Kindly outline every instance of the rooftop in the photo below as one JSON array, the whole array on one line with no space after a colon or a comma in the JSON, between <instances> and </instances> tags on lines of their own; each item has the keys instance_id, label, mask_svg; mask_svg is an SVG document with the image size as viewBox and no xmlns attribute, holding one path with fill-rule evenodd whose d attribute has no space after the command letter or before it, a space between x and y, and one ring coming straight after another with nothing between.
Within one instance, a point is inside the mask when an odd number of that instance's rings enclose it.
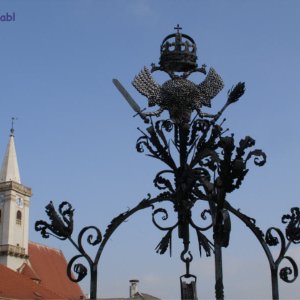
<instances>
[{"instance_id":1,"label":"rooftop","mask_svg":"<svg viewBox=\"0 0 300 300\"><path fill-rule=\"evenodd\" d=\"M74 300L83 299L84 294L78 284L70 281L66 274L67 262L62 252L62 251L39 244L30 242L28 251L29 253L29 261L28 261L22 265L18 273L0 264L0 298L10 299L47 299Z\"/></svg>"}]
</instances>

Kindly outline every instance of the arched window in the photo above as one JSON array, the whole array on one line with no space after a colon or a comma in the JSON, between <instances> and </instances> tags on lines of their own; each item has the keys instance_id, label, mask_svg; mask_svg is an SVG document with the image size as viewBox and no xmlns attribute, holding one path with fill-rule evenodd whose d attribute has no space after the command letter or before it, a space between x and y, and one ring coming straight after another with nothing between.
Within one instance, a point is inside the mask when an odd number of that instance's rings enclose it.
<instances>
[{"instance_id":1,"label":"arched window","mask_svg":"<svg viewBox=\"0 0 300 300\"><path fill-rule=\"evenodd\" d=\"M18 210L16 216L16 224L17 224L21 225L22 219L22 215L21 211Z\"/></svg>"}]
</instances>

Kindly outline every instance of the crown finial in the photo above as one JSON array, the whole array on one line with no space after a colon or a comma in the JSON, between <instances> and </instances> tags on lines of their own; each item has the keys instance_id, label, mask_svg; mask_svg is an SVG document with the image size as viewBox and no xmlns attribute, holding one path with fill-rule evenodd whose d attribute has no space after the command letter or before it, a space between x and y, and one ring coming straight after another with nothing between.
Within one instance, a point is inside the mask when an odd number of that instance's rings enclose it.
<instances>
[{"instance_id":1,"label":"crown finial","mask_svg":"<svg viewBox=\"0 0 300 300\"><path fill-rule=\"evenodd\" d=\"M166 72L170 74L174 74L174 72L192 72L197 69L197 57L196 53L197 49L196 44L193 39L189 36L180 32L181 28L178 23L174 28L177 32L166 36L161 45L160 65L159 69Z\"/></svg>"},{"instance_id":2,"label":"crown finial","mask_svg":"<svg viewBox=\"0 0 300 300\"><path fill-rule=\"evenodd\" d=\"M179 25L178 23L176 27L173 28L176 30L177 30L177 34L181 32L178 31L182 30L182 26L181 28Z\"/></svg>"}]
</instances>

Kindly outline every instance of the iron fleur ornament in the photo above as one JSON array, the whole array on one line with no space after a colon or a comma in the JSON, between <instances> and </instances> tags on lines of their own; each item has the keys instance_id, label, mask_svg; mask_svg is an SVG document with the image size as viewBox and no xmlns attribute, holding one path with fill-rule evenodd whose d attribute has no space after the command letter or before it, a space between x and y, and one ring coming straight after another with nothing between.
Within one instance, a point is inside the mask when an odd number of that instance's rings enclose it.
<instances>
[{"instance_id":1,"label":"iron fleur ornament","mask_svg":"<svg viewBox=\"0 0 300 300\"><path fill-rule=\"evenodd\" d=\"M191 37L180 32L181 28L177 26L174 33L167 36L161 44L159 65L152 64L150 68L144 67L132 81L132 85L139 93L147 98L149 107L158 107L153 111L146 111L141 108L125 88L117 79L113 79L114 84L132 108L147 124L145 130L139 128L141 134L136 143L136 150L160 161L166 166L155 175L153 182L159 193L154 198L150 194L133 208L122 213L111 221L103 236L98 228L94 226L85 227L80 231L77 243L73 238L73 209L69 203L64 202L60 205L58 214L51 203L45 208L51 222L40 221L36 222L36 230L40 231L43 237L48 238L51 234L61 239L68 239L80 253L71 259L68 266L68 274L71 280L81 281L90 271L91 281L91 299L97 299L97 266L106 244L116 229L132 215L139 211L147 208L152 209L152 220L154 225L164 233L155 249L158 254L172 253L172 240L175 230L183 244L180 257L185 267L185 273L180 276L181 299L198 299L197 286L197 277L190 272L194 256L191 250L191 230L196 233L200 256L214 256L215 272L215 299L224 299L222 248L230 246L231 215L235 216L247 226L260 243L269 262L272 286L272 299L279 299L278 281L279 277L286 282L292 282L298 277L298 269L294 260L286 254L292 244L300 244L300 208L292 208L291 213L282 216L282 223L286 225L285 234L278 227L271 227L264 233L257 225L255 220L232 206L228 200L229 194L240 188L249 170L249 163L253 162L256 166L263 166L266 162L266 154L260 149L254 148L255 140L248 135L238 141L224 126L226 119L220 120L221 116L229 106L239 101L245 92L245 82L239 82L228 91L227 98L221 110L214 114L202 111L203 107L209 107L225 86L221 77L212 67L207 72L205 63L199 69L197 61L197 45ZM93 260L85 251L82 241L87 232L92 230L93 234L86 235L88 244L99 248ZM155 81L153 73L158 71L165 72L171 78L162 84ZM206 77L200 82L195 83L187 78L194 73L199 73ZM172 224L165 225L171 213L176 214L176 221ZM197 203L202 203L207 206L203 211L195 213ZM274 257L270 248L280 246L279 256ZM172 203L173 212L169 212L161 203ZM79 262L74 262L83 257L88 263L89 269ZM168 118L162 118L164 111L168 112ZM288 265L280 268L284 260ZM77 274L77 279L73 278L72 271Z\"/></svg>"},{"instance_id":2,"label":"iron fleur ornament","mask_svg":"<svg viewBox=\"0 0 300 300\"><path fill-rule=\"evenodd\" d=\"M35 225L35 230L40 231L43 238L48 238L52 235L59 239L64 240L68 238L72 235L73 229L73 214L74 210L71 205L67 202L62 202L59 206L58 210L58 214L55 209L52 201L46 206L46 212L51 222L50 224L44 221L37 221Z\"/></svg>"}]
</instances>

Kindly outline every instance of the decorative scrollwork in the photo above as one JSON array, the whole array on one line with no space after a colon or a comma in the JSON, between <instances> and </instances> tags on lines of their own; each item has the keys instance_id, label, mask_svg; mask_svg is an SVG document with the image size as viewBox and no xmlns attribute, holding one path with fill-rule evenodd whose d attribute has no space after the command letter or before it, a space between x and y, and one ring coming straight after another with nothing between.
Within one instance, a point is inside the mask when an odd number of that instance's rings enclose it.
<instances>
[{"instance_id":1,"label":"decorative scrollwork","mask_svg":"<svg viewBox=\"0 0 300 300\"><path fill-rule=\"evenodd\" d=\"M59 207L59 211L61 218L55 209L52 201L50 201L45 210L51 222L52 223L48 223L44 221L40 220L35 223L35 230L40 231L43 238L49 238L50 235L54 236L60 240L64 240L68 238L72 235L73 229L73 214L74 210L69 202L62 202Z\"/></svg>"},{"instance_id":2,"label":"decorative scrollwork","mask_svg":"<svg viewBox=\"0 0 300 300\"><path fill-rule=\"evenodd\" d=\"M262 150L258 149L255 150L250 152L249 153L245 161L247 162L251 157L255 156L254 163L255 165L259 166L263 166L266 162L266 155Z\"/></svg>"},{"instance_id":3,"label":"decorative scrollwork","mask_svg":"<svg viewBox=\"0 0 300 300\"><path fill-rule=\"evenodd\" d=\"M174 123L170 120L165 120L162 122L162 126L167 132L171 132L174 127Z\"/></svg>"},{"instance_id":4,"label":"decorative scrollwork","mask_svg":"<svg viewBox=\"0 0 300 300\"><path fill-rule=\"evenodd\" d=\"M272 227L270 228L266 231L265 239L266 243L270 246L275 246L279 244L279 242L278 237L274 236L272 233L272 231L276 231L278 234L279 229Z\"/></svg>"},{"instance_id":5,"label":"decorative scrollwork","mask_svg":"<svg viewBox=\"0 0 300 300\"><path fill-rule=\"evenodd\" d=\"M213 193L214 188L215 188L213 183L211 181L211 177L207 169L203 168L195 168L195 182L194 186L192 190L192 195L193 195L197 198L203 200L210 200L210 194Z\"/></svg>"},{"instance_id":6,"label":"decorative scrollwork","mask_svg":"<svg viewBox=\"0 0 300 300\"><path fill-rule=\"evenodd\" d=\"M75 263L78 259L83 258L86 260L89 265L91 270L94 263L93 261L84 249L83 244L83 237L85 233L89 230L94 230L97 235L89 234L87 237L86 242L90 245L94 246L100 244L102 240L102 236L100 230L94 226L90 226L83 228L80 232L78 236L78 244L72 239L73 227L73 214L74 210L69 202L64 202L61 203L58 208L58 214L56 211L52 202L52 200L46 207L46 212L51 222L50 224L44 221L37 221L35 224L35 229L40 232L44 238L49 238L50 234L61 240L69 239L70 241L76 248L80 253L80 254L73 257L69 262L67 268L67 274L70 280L74 282L78 282L82 280L87 274L87 268L81 263ZM74 274L76 275L74 278Z\"/></svg>"},{"instance_id":7,"label":"decorative scrollwork","mask_svg":"<svg viewBox=\"0 0 300 300\"><path fill-rule=\"evenodd\" d=\"M150 154L147 155L155 158L159 158L160 156L160 154L158 150L155 150L151 144L150 139L145 133L144 135L140 137L137 141L136 146L137 151L141 153L144 152L144 147L145 149L146 147Z\"/></svg>"},{"instance_id":8,"label":"decorative scrollwork","mask_svg":"<svg viewBox=\"0 0 300 300\"><path fill-rule=\"evenodd\" d=\"M284 256L284 259L288 260L290 262L291 266L292 267L285 267L280 270L279 274L281 279L286 282L289 283L291 283L295 281L298 276L298 268L296 263L293 258L292 258L289 256ZM289 277L292 275L292 278Z\"/></svg>"},{"instance_id":9,"label":"decorative scrollwork","mask_svg":"<svg viewBox=\"0 0 300 300\"><path fill-rule=\"evenodd\" d=\"M255 140L248 136L241 140L240 139L239 145L236 149L236 154L235 158L232 157L235 148L233 135L232 137L226 136L228 137L221 137L218 146L223 149L223 157L220 161L219 168L219 182L222 188L226 193L230 193L234 190L239 188L245 176L248 172L248 169L246 167L247 162L252 156L256 156L255 163L258 166L262 166L266 161L266 157L265 153L260 150L256 150L249 152L245 159L244 156L246 155L245 150L255 145Z\"/></svg>"},{"instance_id":10,"label":"decorative scrollwork","mask_svg":"<svg viewBox=\"0 0 300 300\"><path fill-rule=\"evenodd\" d=\"M148 125L144 132L139 129L141 134L136 143L137 151L159 160L168 166L167 170L159 171L153 181L155 187L162 192L155 199L144 199L135 207L120 214L111 221L102 237L101 231L96 226L89 226L82 229L79 234L77 244L71 237L73 230L73 209L69 203L63 202L56 213L52 202L45 208L51 222L40 221L36 222L36 229L46 238L53 235L62 240L69 239L80 253L70 260L67 271L70 279L75 282L82 280L89 272L96 277L99 259L106 244L116 229L132 215L142 209L152 207L152 223L159 229L164 231L164 235L155 249L157 253L164 254L169 249L172 255L172 236L174 229L178 228L178 235L184 246L180 258L186 265L186 274L180 278L196 278L189 273L190 262L194 259L190 249L190 228L194 229L197 235L200 257L204 251L207 257L215 251L216 277L216 299L223 299L222 266L222 255L221 248L229 245L231 226L230 212L244 222L260 242L268 258L272 274L277 276L279 263L285 258L292 267L283 267L278 274L285 282L293 282L298 275L297 266L293 259L285 255L291 243L300 243L300 208L293 208L290 215L282 216L282 222L287 223L286 232L286 239L281 231L274 227L269 228L264 235L253 219L235 209L226 201L227 195L240 187L249 170L247 165L250 160L257 166L263 166L266 162L266 155L261 149L253 149L256 141L248 135L237 143L233 134L225 134L229 129L222 129L225 119L218 125L217 121L228 106L238 101L245 91L245 84L241 81L228 91L227 102L215 116L201 111L203 105L210 107L211 101L223 87L223 82L217 73L211 68L204 82L196 84L186 78L191 74L199 70L196 63L196 52L182 50L181 36L178 25L175 44L180 42L175 52L169 52L170 43L164 44L160 68L153 65L153 69L167 72L172 78L161 85L156 83L149 70L145 68L136 77L133 82L134 87L149 100L149 106L158 105L159 109L155 112L143 112L121 85L114 80L118 88L135 111ZM192 218L192 210L198 200L203 200L210 206L200 214L201 220L206 220L209 214L212 219L204 222L206 226L197 226ZM154 207L155 203L170 201L178 218L171 223L167 209ZM83 247L86 245L99 246L96 255L92 260ZM280 245L280 252L276 260L273 256L270 247ZM155 120L165 109L169 112L170 119ZM202 232L213 233L213 242ZM83 258L89 265L89 269L78 260ZM196 298L195 292L192 298L189 293L184 299ZM197 46L186 42L185 46ZM90 229L94 234L87 234ZM96 299L96 292L91 298ZM201 72L205 73L205 66Z\"/></svg>"},{"instance_id":11,"label":"decorative scrollwork","mask_svg":"<svg viewBox=\"0 0 300 300\"><path fill-rule=\"evenodd\" d=\"M235 146L234 141L234 136L221 136L220 129L219 127L218 130L213 130L209 141L203 142L201 149L197 154L197 160L194 156L193 162L196 162L201 166L217 175L213 183L209 181L206 185L210 189L206 191L212 190L212 188L216 186L218 195L215 197L219 202L224 201L226 193L230 193L234 190L239 188L244 178L248 172L246 165L249 159L254 156L256 157L254 162L258 166L262 166L266 161L266 154L260 150L253 150L246 155L246 149L255 145L255 141L250 137L248 136L241 140L238 147ZM213 129L217 129L217 125L214 125ZM236 150L236 156L233 155ZM214 135L213 131L216 131Z\"/></svg>"},{"instance_id":12,"label":"decorative scrollwork","mask_svg":"<svg viewBox=\"0 0 300 300\"><path fill-rule=\"evenodd\" d=\"M92 246L95 246L101 243L102 239L102 235L100 230L97 227L93 226L86 226L88 227L84 227L80 232L78 236L78 245L81 253L86 253L83 246L83 239L84 235L87 231L92 230L95 232L95 235L91 234L88 235L86 239L87 243Z\"/></svg>"},{"instance_id":13,"label":"decorative scrollwork","mask_svg":"<svg viewBox=\"0 0 300 300\"><path fill-rule=\"evenodd\" d=\"M195 222L194 222L192 218L190 220L190 224L197 232L197 230L200 231L206 231L213 227L213 222L211 219L211 223L210 221L209 225L203 227L198 225L197 226ZM201 212L200 216L202 220L207 220L207 215L209 214L211 217L211 211L207 209L206 209Z\"/></svg>"},{"instance_id":14,"label":"decorative scrollwork","mask_svg":"<svg viewBox=\"0 0 300 300\"><path fill-rule=\"evenodd\" d=\"M152 221L154 225L158 228L163 231L168 231L165 235L161 240L155 249L157 253L162 254L163 254L167 251L168 247L170 252L170 257L172 254L172 233L174 229L178 226L178 221L175 225L171 226L164 227L158 224L157 220L156 222L156 217L158 214L162 214L160 218L164 221L168 220L169 216L167 210L164 208L157 208L159 209L155 209L152 213Z\"/></svg>"},{"instance_id":15,"label":"decorative scrollwork","mask_svg":"<svg viewBox=\"0 0 300 300\"><path fill-rule=\"evenodd\" d=\"M190 165L193 167L196 165L202 166L206 166L210 169L214 171L216 169L215 164L219 162L219 157L215 150L218 148L218 142L221 135L222 130L221 126L207 122L202 122L202 124L206 124L200 129L204 131L202 132L200 131L201 135L197 136L194 143L190 148L189 153L190 153L195 149ZM203 160L206 159L206 164ZM207 162L211 161L211 163L207 163ZM192 133L193 135L193 130Z\"/></svg>"},{"instance_id":16,"label":"decorative scrollwork","mask_svg":"<svg viewBox=\"0 0 300 300\"><path fill-rule=\"evenodd\" d=\"M162 176L164 174L168 174L168 173L173 175L174 177L174 171L168 170L164 170L160 172L156 175L156 176L153 182L154 182L154 186L161 190L167 189L171 194L174 194L175 192L174 188L172 185L170 180Z\"/></svg>"},{"instance_id":17,"label":"decorative scrollwork","mask_svg":"<svg viewBox=\"0 0 300 300\"><path fill-rule=\"evenodd\" d=\"M296 244L300 243L300 208L298 207L293 207L295 208L291 208L291 214L289 215L287 214L282 217L282 223L286 224L287 222L288 224L286 228L286 236L288 240L295 244Z\"/></svg>"},{"instance_id":18,"label":"decorative scrollwork","mask_svg":"<svg viewBox=\"0 0 300 300\"><path fill-rule=\"evenodd\" d=\"M156 227L160 229L161 230L168 230L173 229L178 225L178 221L175 225L171 226L164 227L158 224L157 220L156 222L156 217L158 214L162 214L161 217L162 220L165 221L169 218L169 216L167 210L164 208L156 208L152 213L152 221Z\"/></svg>"},{"instance_id":19,"label":"decorative scrollwork","mask_svg":"<svg viewBox=\"0 0 300 300\"><path fill-rule=\"evenodd\" d=\"M207 219L207 215L208 213L211 217L211 211L208 209L206 209L202 211L201 213L201 217L204 221L205 220Z\"/></svg>"},{"instance_id":20,"label":"decorative scrollwork","mask_svg":"<svg viewBox=\"0 0 300 300\"><path fill-rule=\"evenodd\" d=\"M254 146L255 144L255 140L249 136L244 137L246 138L240 140L239 145L239 146L236 151L237 153L237 159L241 159L245 154L245 150Z\"/></svg>"},{"instance_id":21,"label":"decorative scrollwork","mask_svg":"<svg viewBox=\"0 0 300 300\"><path fill-rule=\"evenodd\" d=\"M171 132L174 126L174 123L170 120L160 120L155 123L155 131L157 135L158 135L162 142L163 142L164 146L167 146L168 144L168 142L164 132L164 130L167 132Z\"/></svg>"},{"instance_id":22,"label":"decorative scrollwork","mask_svg":"<svg viewBox=\"0 0 300 300\"><path fill-rule=\"evenodd\" d=\"M192 122L190 140L189 138L188 145L195 145L196 142L199 138L199 133L202 133L202 135L207 133L210 127L210 124L208 120L202 119L197 119Z\"/></svg>"},{"instance_id":23,"label":"decorative scrollwork","mask_svg":"<svg viewBox=\"0 0 300 300\"><path fill-rule=\"evenodd\" d=\"M156 122L156 123L147 128L148 135L139 129L143 135L138 139L136 144L136 148L138 152L144 152L145 147L148 151L148 156L158 159L162 161L167 165L175 170L176 166L171 155L169 147L169 143L165 135L163 130L169 129L168 120L160 120Z\"/></svg>"},{"instance_id":24,"label":"decorative scrollwork","mask_svg":"<svg viewBox=\"0 0 300 300\"><path fill-rule=\"evenodd\" d=\"M145 208L153 207L154 203L164 201L168 201L168 199L162 198L157 198L151 199L151 195L148 193L148 197L142 200L136 207L121 214L112 220L110 225L107 228L103 238L100 230L94 226L88 226L83 228L79 233L77 243L72 239L73 219L73 214L74 210L68 202L62 202L58 209L59 215L56 211L51 201L46 207L46 211L51 221L50 225L44 221L37 221L35 225L36 230L41 232L42 235L45 239L52 235L60 239L68 239L78 251L80 254L74 256L69 262L67 268L67 274L70 280L74 282L78 282L85 278L89 270L90 273L91 279L91 287L90 291L91 295L91 299L96 299L97 289L97 266L102 253L105 246L112 233L130 216L134 213ZM92 246L99 246L95 256L93 259L88 255L84 248L84 242ZM89 269L81 262L76 262L80 259L82 259L89 265ZM86 236L86 232L93 231ZM83 240L85 236L87 240Z\"/></svg>"},{"instance_id":25,"label":"decorative scrollwork","mask_svg":"<svg viewBox=\"0 0 300 300\"><path fill-rule=\"evenodd\" d=\"M87 268L81 263L74 264L75 261L79 259L85 257L82 255L76 255L70 260L67 266L67 274L70 280L74 282L79 282L86 277L87 273ZM77 274L77 277L74 277L74 273Z\"/></svg>"},{"instance_id":26,"label":"decorative scrollwork","mask_svg":"<svg viewBox=\"0 0 300 300\"><path fill-rule=\"evenodd\" d=\"M136 148L139 153L143 153L144 151L144 147L145 145L148 149L149 140L148 142L148 138L145 134L144 136L142 136L139 138L138 139L136 144Z\"/></svg>"}]
</instances>

